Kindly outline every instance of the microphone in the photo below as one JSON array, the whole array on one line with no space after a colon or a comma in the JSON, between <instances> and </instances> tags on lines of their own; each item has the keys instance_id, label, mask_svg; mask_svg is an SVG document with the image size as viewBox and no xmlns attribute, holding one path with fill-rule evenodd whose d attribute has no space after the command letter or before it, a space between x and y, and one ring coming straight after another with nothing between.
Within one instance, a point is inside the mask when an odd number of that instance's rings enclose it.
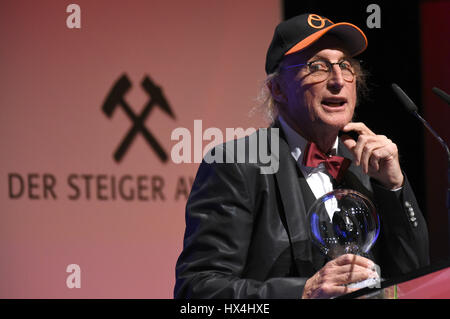
<instances>
[{"instance_id":1,"label":"microphone","mask_svg":"<svg viewBox=\"0 0 450 319\"><path fill-rule=\"evenodd\" d=\"M450 95L449 95L442 90L436 87L433 87L432 90L434 93L448 104L450 105Z\"/></svg>"},{"instance_id":2,"label":"microphone","mask_svg":"<svg viewBox=\"0 0 450 319\"><path fill-rule=\"evenodd\" d=\"M447 201L446 205L447 207L449 230L450 228L450 154L449 149L446 143L442 139L422 117L418 113L418 109L416 105L397 84L393 83L392 88L393 90L409 112L411 113L424 124L424 125L432 134L439 142L445 150L447 154L448 160L447 177L448 175L447 194ZM432 91L442 97L440 93L436 93L435 87ZM449 233L449 246L450 244L450 231ZM445 99L445 94L443 98Z\"/></svg>"},{"instance_id":3,"label":"microphone","mask_svg":"<svg viewBox=\"0 0 450 319\"><path fill-rule=\"evenodd\" d=\"M447 154L449 162L450 164L450 153L449 149L447 145L443 140L437 133L429 124L429 123L418 114L418 109L416 105L409 97L397 84L393 83L392 86L393 91L394 91L407 110L423 123L423 124L439 142L445 150Z\"/></svg>"}]
</instances>

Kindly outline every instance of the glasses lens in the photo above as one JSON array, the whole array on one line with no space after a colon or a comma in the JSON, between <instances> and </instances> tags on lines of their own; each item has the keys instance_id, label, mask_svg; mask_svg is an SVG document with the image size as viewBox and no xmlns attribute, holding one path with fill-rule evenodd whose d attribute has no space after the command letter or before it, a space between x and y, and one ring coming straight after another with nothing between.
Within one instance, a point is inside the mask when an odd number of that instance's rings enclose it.
<instances>
[{"instance_id":1,"label":"glasses lens","mask_svg":"<svg viewBox=\"0 0 450 319\"><path fill-rule=\"evenodd\" d=\"M308 66L308 70L312 78L317 81L322 81L327 79L329 75L331 65L326 61L318 60L319 61L314 61L309 63Z\"/></svg>"},{"instance_id":2,"label":"glasses lens","mask_svg":"<svg viewBox=\"0 0 450 319\"><path fill-rule=\"evenodd\" d=\"M354 78L354 69L350 63L351 62L345 61L343 61L339 63L339 67L340 67L342 75L345 81L351 82Z\"/></svg>"}]
</instances>

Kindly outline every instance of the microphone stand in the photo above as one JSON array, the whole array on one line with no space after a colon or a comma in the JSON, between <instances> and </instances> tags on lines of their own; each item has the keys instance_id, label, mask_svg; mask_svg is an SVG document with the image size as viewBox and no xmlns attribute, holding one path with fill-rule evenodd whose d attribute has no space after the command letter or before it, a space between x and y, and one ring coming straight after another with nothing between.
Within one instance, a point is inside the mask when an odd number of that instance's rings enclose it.
<instances>
[{"instance_id":1,"label":"microphone stand","mask_svg":"<svg viewBox=\"0 0 450 319\"><path fill-rule=\"evenodd\" d=\"M439 142L446 152L447 154L447 193L446 204L448 212L449 240L449 246L450 244L450 153L449 149L447 145L443 140L436 132L428 123L428 122L421 117L417 112L412 112L414 116L420 120L429 131Z\"/></svg>"},{"instance_id":2,"label":"microphone stand","mask_svg":"<svg viewBox=\"0 0 450 319\"><path fill-rule=\"evenodd\" d=\"M449 228L449 248L450 246L450 196L450 157L448 148L446 144L445 143L441 143L441 145L443 145L447 152L448 158L448 177L447 198L447 207L449 215L448 224ZM433 87L432 90L436 95L448 104L450 105L450 97L447 93L440 89L436 87Z\"/></svg>"},{"instance_id":3,"label":"microphone stand","mask_svg":"<svg viewBox=\"0 0 450 319\"><path fill-rule=\"evenodd\" d=\"M418 109L414 102L413 102L399 86L393 83L392 88L404 105L417 119L423 123L423 124L428 130L439 142L446 152L447 156L447 192L446 203L448 215L448 243L450 249L450 152L448 146L432 127L429 124L429 123L418 114ZM434 88L433 92L437 94L442 98L445 99L446 97L441 90Z\"/></svg>"}]
</instances>

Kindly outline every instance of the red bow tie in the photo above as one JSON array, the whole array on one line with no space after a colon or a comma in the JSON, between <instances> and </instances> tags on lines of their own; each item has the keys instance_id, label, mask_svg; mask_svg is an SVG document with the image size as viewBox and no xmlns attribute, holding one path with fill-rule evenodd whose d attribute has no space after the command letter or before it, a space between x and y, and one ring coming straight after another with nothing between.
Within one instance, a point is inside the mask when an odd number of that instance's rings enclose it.
<instances>
[{"instance_id":1,"label":"red bow tie","mask_svg":"<svg viewBox=\"0 0 450 319\"><path fill-rule=\"evenodd\" d=\"M344 157L336 156L328 156L320 151L315 143L308 142L303 159L303 165L307 167L317 167L320 163L324 163L325 167L328 172L335 180L339 182L350 165L352 161Z\"/></svg>"}]
</instances>

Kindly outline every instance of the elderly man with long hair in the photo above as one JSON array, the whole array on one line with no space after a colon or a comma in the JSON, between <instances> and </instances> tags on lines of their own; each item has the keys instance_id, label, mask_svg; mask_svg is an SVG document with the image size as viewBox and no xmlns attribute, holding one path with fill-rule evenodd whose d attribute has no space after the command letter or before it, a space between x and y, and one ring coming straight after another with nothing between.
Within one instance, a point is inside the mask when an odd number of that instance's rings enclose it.
<instances>
[{"instance_id":1,"label":"elderly man with long hair","mask_svg":"<svg viewBox=\"0 0 450 319\"><path fill-rule=\"evenodd\" d=\"M398 150L395 144L385 136L376 134L362 122L352 122L359 95L365 88L364 73L355 57L367 48L366 35L356 26L346 22L336 23L316 14L303 14L278 24L266 57L266 85L265 106L272 123L269 129L271 137L276 136L278 149L274 149L273 139L266 138L268 145L279 159L279 169L271 174L261 174L261 163L232 161L218 162L203 161L200 166L186 206L186 229L183 249L176 266L175 298L330 298L354 291L349 284L380 276L374 270L377 264L381 270L381 276L386 279L429 264L427 227L411 187L400 166ZM381 220L379 238L370 253L364 256L349 253L331 258L324 256L312 243L306 214L316 199L337 188L353 189L370 199L375 205ZM234 146L233 140L217 147L210 152L224 151L225 157ZM412 211L416 215L413 223L408 216ZM243 139L247 146L253 136L249 136ZM356 132L358 137L354 140L349 132ZM261 139L261 129L254 134Z\"/></svg>"}]
</instances>

